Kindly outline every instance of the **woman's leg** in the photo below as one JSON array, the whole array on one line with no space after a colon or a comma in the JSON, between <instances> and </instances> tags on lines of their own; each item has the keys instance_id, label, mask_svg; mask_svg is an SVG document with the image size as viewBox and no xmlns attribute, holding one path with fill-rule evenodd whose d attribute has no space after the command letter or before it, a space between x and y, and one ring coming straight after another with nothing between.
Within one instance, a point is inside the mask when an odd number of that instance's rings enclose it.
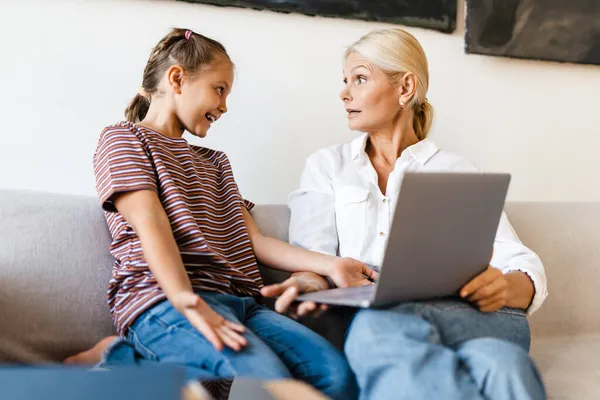
<instances>
[{"instance_id":1,"label":"woman's leg","mask_svg":"<svg viewBox=\"0 0 600 400\"><path fill-rule=\"evenodd\" d=\"M437 327L443 345L453 349L466 366L482 394L489 399L544 399L545 395L543 384L535 365L528 355L530 344L530 331L525 311L517 309L504 308L492 313L483 313L468 303L457 300L442 300L423 303L408 303L403 309L413 310L418 307L423 317Z\"/></svg>"},{"instance_id":2,"label":"woman's leg","mask_svg":"<svg viewBox=\"0 0 600 400\"><path fill-rule=\"evenodd\" d=\"M389 309L382 310L369 309L358 311L348 330L345 349L348 360L357 377L360 389L360 398L365 400L406 399L457 399L466 400L483 398L475 382L453 350L441 345L439 333L435 326L418 315Z\"/></svg>"},{"instance_id":3,"label":"woman's leg","mask_svg":"<svg viewBox=\"0 0 600 400\"><path fill-rule=\"evenodd\" d=\"M357 387L354 375L342 353L336 349L324 338L308 328L286 317L257 304L254 299L246 298L248 307L246 325L251 330L277 354L296 378L304 380L333 399L351 400L357 397Z\"/></svg>"},{"instance_id":4,"label":"woman's leg","mask_svg":"<svg viewBox=\"0 0 600 400\"><path fill-rule=\"evenodd\" d=\"M186 319L166 301L154 307L136 320L129 330L128 339L145 361L175 364L185 367L187 378L207 379L230 378L241 376L272 380L290 378L291 374L285 365L269 347L249 329L244 335L248 341L248 345L239 352L226 348L219 353ZM231 321L244 324L244 312L243 299L228 295L200 293L203 298L218 314Z\"/></svg>"},{"instance_id":5,"label":"woman's leg","mask_svg":"<svg viewBox=\"0 0 600 400\"><path fill-rule=\"evenodd\" d=\"M530 343L530 331L528 322L524 310L504 308L492 313L482 313L477 308L466 302L452 299L426 302L414 302L402 304L395 307L396 310L403 310L410 313L418 312L424 318L436 326L440 332L442 345L456 349L461 343L471 339L489 337L508 341L521 347L526 351L529 351Z\"/></svg>"},{"instance_id":6,"label":"woman's leg","mask_svg":"<svg viewBox=\"0 0 600 400\"><path fill-rule=\"evenodd\" d=\"M346 353L362 387L390 394L401 389L405 381L419 381L419 385L407 385L415 392L415 397L426 396L473 398L473 386L481 394L488 396L492 393L511 393L508 387L501 390L503 384L521 388L521 393L529 393L530 398L536 398L543 388L535 367L527 355L530 340L528 323L522 310L503 309L495 313L482 313L467 303L453 300L403 303L387 310L362 310L350 327L346 345ZM486 337L497 346L493 348L507 348L506 358L502 360L509 369L504 369L485 361L489 355L478 339ZM495 376L493 383L494 390L490 391L483 376ZM369 343L373 346L377 346L377 350L366 353L361 350L369 347ZM367 358L372 365L368 367L359 360ZM436 389L442 390L442 394L434 394ZM370 355L380 351L380 355ZM388 362L383 362L387 354Z\"/></svg>"},{"instance_id":7,"label":"woman's leg","mask_svg":"<svg viewBox=\"0 0 600 400\"><path fill-rule=\"evenodd\" d=\"M495 400L541 400L546 398L544 387L540 376L525 350L521 347L506 341L492 338L471 339L461 344L457 350L457 355L465 364L486 399Z\"/></svg>"}]
</instances>

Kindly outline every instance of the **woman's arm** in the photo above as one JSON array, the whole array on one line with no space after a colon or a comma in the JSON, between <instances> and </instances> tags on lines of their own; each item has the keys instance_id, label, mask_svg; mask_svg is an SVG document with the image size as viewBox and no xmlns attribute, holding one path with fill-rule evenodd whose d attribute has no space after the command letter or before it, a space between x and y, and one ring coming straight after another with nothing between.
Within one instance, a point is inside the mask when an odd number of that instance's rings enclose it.
<instances>
[{"instance_id":1,"label":"woman's arm","mask_svg":"<svg viewBox=\"0 0 600 400\"><path fill-rule=\"evenodd\" d=\"M535 292L534 284L527 274L520 271L513 271L504 275L507 282L508 289L506 305L509 307L527 309L531 305Z\"/></svg>"},{"instance_id":2,"label":"woman's arm","mask_svg":"<svg viewBox=\"0 0 600 400\"><path fill-rule=\"evenodd\" d=\"M542 262L535 252L523 245L510 223L504 211L501 216L493 247L493 256L490 262L490 267L462 288L460 292L461 296L475 303L483 311L494 311L503 306L525 309L530 314L534 312L540 307L547 296L547 287L545 271ZM456 172L469 172L476 173L482 171L470 162L463 160L454 165L450 169Z\"/></svg>"},{"instance_id":3,"label":"woman's arm","mask_svg":"<svg viewBox=\"0 0 600 400\"><path fill-rule=\"evenodd\" d=\"M180 253L172 231L170 222L155 191L149 190L139 190L118 195L114 202L117 209L134 230L140 239L145 259L151 271L172 305L186 317L194 327L210 341L216 349L221 350L224 344L236 351L248 343L238 332L244 332L244 326L227 321L215 312L197 295L193 291L192 286L182 261Z\"/></svg>"},{"instance_id":4,"label":"woman's arm","mask_svg":"<svg viewBox=\"0 0 600 400\"><path fill-rule=\"evenodd\" d=\"M517 303L522 305L525 300L529 301L524 308L530 314L539 309L548 295L546 274L542 261L537 254L522 243L509 221L505 213L503 212L494 244L494 256L489 264L500 269L509 280L509 304Z\"/></svg>"},{"instance_id":5,"label":"woman's arm","mask_svg":"<svg viewBox=\"0 0 600 400\"><path fill-rule=\"evenodd\" d=\"M466 285L461 291L461 296L477 304L481 311L494 311L504 306L525 309L530 314L534 312L540 307L547 295L546 278L542 262L534 252L522 244L504 213L502 214L494 245L494 251L489 268Z\"/></svg>"}]
</instances>

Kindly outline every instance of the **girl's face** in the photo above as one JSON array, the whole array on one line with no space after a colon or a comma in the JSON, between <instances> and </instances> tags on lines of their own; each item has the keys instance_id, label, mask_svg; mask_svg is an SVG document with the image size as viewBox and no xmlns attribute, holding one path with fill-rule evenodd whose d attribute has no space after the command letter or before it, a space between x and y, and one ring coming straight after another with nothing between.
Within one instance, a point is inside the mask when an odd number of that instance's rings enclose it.
<instances>
[{"instance_id":1,"label":"girl's face","mask_svg":"<svg viewBox=\"0 0 600 400\"><path fill-rule=\"evenodd\" d=\"M226 56L218 57L211 65L205 67L197 74L185 77L174 100L175 113L179 122L185 130L198 137L205 137L212 124L218 120L227 111L226 100L232 88L234 77L234 70L231 62Z\"/></svg>"},{"instance_id":2,"label":"girl's face","mask_svg":"<svg viewBox=\"0 0 600 400\"><path fill-rule=\"evenodd\" d=\"M339 95L346 109L350 130L369 132L379 129L387 125L397 117L401 111L400 102L400 92L398 87L392 84L385 73L358 53L351 53L344 62L344 88Z\"/></svg>"}]
</instances>

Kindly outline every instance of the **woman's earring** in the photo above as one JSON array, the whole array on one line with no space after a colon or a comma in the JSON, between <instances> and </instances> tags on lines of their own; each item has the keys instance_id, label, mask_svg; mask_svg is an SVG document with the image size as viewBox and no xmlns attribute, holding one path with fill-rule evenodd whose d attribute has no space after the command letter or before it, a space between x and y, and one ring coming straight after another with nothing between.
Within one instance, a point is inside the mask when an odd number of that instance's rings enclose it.
<instances>
[{"instance_id":1,"label":"woman's earring","mask_svg":"<svg viewBox=\"0 0 600 400\"><path fill-rule=\"evenodd\" d=\"M400 106L403 107L404 107L404 102L400 102Z\"/></svg>"}]
</instances>

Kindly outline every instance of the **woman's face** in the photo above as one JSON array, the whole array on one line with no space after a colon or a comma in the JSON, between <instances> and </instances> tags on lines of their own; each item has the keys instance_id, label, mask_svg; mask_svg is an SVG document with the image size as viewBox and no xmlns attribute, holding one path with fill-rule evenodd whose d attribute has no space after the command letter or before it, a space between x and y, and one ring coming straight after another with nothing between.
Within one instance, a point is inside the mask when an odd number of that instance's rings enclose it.
<instances>
[{"instance_id":1,"label":"woman's face","mask_svg":"<svg viewBox=\"0 0 600 400\"><path fill-rule=\"evenodd\" d=\"M358 53L351 53L346 59L344 65L344 87L340 95L346 109L350 129L357 131L369 132L385 128L391 124L398 117L401 110L400 101L400 89L392 83L384 72Z\"/></svg>"}]
</instances>

